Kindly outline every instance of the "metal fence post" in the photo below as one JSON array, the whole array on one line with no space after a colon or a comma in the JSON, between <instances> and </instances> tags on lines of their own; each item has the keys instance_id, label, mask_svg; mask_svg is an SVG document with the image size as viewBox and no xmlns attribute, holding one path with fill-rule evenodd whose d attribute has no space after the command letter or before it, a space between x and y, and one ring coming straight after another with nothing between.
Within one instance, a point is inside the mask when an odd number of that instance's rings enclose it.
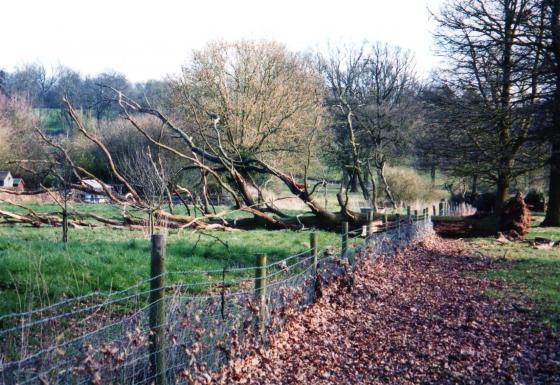
<instances>
[{"instance_id":1,"label":"metal fence post","mask_svg":"<svg viewBox=\"0 0 560 385\"><path fill-rule=\"evenodd\" d=\"M341 249L341 258L347 258L348 250L348 221L347 223L346 221L342 223L342 230Z\"/></svg>"},{"instance_id":2,"label":"metal fence post","mask_svg":"<svg viewBox=\"0 0 560 385\"><path fill-rule=\"evenodd\" d=\"M155 385L166 385L165 341L164 331L165 317L164 286L165 258L165 237L161 234L153 234L151 238L151 247L150 291L149 300L150 305L149 312L149 319L150 333L149 337L150 347L150 363L151 379Z\"/></svg>"},{"instance_id":3,"label":"metal fence post","mask_svg":"<svg viewBox=\"0 0 560 385\"><path fill-rule=\"evenodd\" d=\"M266 254L258 254L256 258L255 279L255 298L258 308L258 313L256 322L257 326L257 330L258 334L262 337L264 336L265 327L266 309L266 268L267 258Z\"/></svg>"},{"instance_id":4,"label":"metal fence post","mask_svg":"<svg viewBox=\"0 0 560 385\"><path fill-rule=\"evenodd\" d=\"M317 234L316 232L312 232L311 234L310 232L310 245L311 253L313 257L313 275L316 275L317 271L318 261L318 249Z\"/></svg>"}]
</instances>

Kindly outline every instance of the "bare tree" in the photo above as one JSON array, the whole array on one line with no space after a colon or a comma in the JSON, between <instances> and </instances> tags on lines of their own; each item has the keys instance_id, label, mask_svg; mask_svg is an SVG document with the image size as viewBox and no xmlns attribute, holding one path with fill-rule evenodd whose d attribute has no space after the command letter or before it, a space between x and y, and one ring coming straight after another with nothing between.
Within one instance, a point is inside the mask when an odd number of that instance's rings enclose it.
<instances>
[{"instance_id":1,"label":"bare tree","mask_svg":"<svg viewBox=\"0 0 560 385\"><path fill-rule=\"evenodd\" d=\"M18 95L25 98L27 100L35 107L44 107L47 96L56 82L56 75L52 73L49 74L43 65L34 63L32 64L27 64L18 68L9 76L6 89L7 88L9 96L14 96Z\"/></svg>"},{"instance_id":2,"label":"bare tree","mask_svg":"<svg viewBox=\"0 0 560 385\"><path fill-rule=\"evenodd\" d=\"M143 192L168 185L169 171L157 160L160 153L163 159L173 159L182 165L174 170L199 173L203 193L207 181L212 180L231 197L236 209L251 213L270 228L300 228L297 218L286 218L279 213L271 202L257 197L266 195L262 192L263 181L271 178L278 179L316 215L317 225L328 228L338 227L343 220L357 224L366 222L365 215L348 210L344 201L340 200L341 212L331 212L315 198L315 192L325 181L318 181L310 186L307 175L312 158L317 156L315 149L324 131L323 87L321 77L307 57L289 51L279 43L242 41L234 43L213 43L200 51L196 51L185 67L181 76L173 81L171 106L168 111L161 111L142 101L136 101L121 90L110 85L103 86L109 102L117 103L122 116L145 141L144 164L150 165L156 179L143 180L134 176L134 165L119 162L118 151L112 150L107 139L97 127L84 124L83 117L66 98L64 102L75 127L72 136L79 137L96 151L96 165L76 161L81 154L70 151L67 143L38 131L53 153L61 154L74 171L77 181L87 177L103 182L97 173L90 170L102 163L103 173L114 183L122 186L122 194L105 188L105 192L114 202L131 204L139 209L152 211L156 219L165 219L175 226L193 226L201 228L211 226L198 218L174 215L165 211L159 201L151 203L149 197L163 195ZM159 122L160 130L155 130L143 120L146 116L154 118ZM116 226L121 224L98 217L101 222ZM172 182L175 191L189 191ZM208 214L206 208L204 218L224 216L219 214ZM51 158L52 163L60 162Z\"/></svg>"},{"instance_id":3,"label":"bare tree","mask_svg":"<svg viewBox=\"0 0 560 385\"><path fill-rule=\"evenodd\" d=\"M151 148L148 146L140 150L136 149L124 153L120 153L117 163L123 174L139 194L145 206L145 210L148 216L148 224L150 235L154 233L155 221L155 212L162 209L163 205L171 200L169 185L170 180L167 168L162 158L152 154Z\"/></svg>"},{"instance_id":4,"label":"bare tree","mask_svg":"<svg viewBox=\"0 0 560 385\"><path fill-rule=\"evenodd\" d=\"M541 2L534 0L451 0L446 2L436 17L439 26L435 36L441 53L447 57L447 68L441 81L453 94L453 99L445 102L446 108L452 110L451 119L440 126L455 131L452 135L457 138L455 143L472 157L476 158L481 166L480 172L495 183L497 189L496 210L500 212L508 196L508 189L513 179L531 169L539 166L539 146L532 143L533 117L534 108L538 101L538 71L543 53L535 39L542 39L534 32L533 15L542 15Z\"/></svg>"},{"instance_id":5,"label":"bare tree","mask_svg":"<svg viewBox=\"0 0 560 385\"><path fill-rule=\"evenodd\" d=\"M57 200L62 210L62 243L68 243L68 231L69 227L68 218L69 215L68 204L72 197L73 193L71 186L74 173L72 169L68 164L67 159L60 159L59 166L55 169L51 170L54 175L56 182L54 183L57 188L58 195L61 201Z\"/></svg>"},{"instance_id":6,"label":"bare tree","mask_svg":"<svg viewBox=\"0 0 560 385\"><path fill-rule=\"evenodd\" d=\"M547 131L547 135L551 145L551 151L549 161L550 170L549 183L549 196L547 209L545 218L542 224L544 226L560 226L560 0L549 0L544 2L548 16L546 22L548 36L546 70L550 76L549 82L550 86L550 93L549 98L551 101L552 119Z\"/></svg>"},{"instance_id":7,"label":"bare tree","mask_svg":"<svg viewBox=\"0 0 560 385\"><path fill-rule=\"evenodd\" d=\"M254 206L255 202L249 190L252 184L250 180L251 168L246 166L258 160L273 162L280 167L302 172L301 162L313 131L317 129L321 118L321 102L320 83L313 70L299 55L291 53L278 43L260 42L244 42L226 43L210 43L204 50L194 52L192 59L183 69L183 75L172 84L174 117L184 126L189 127L188 134L200 142L203 148L221 162L232 178L246 206ZM230 160L234 160L239 164L232 169Z\"/></svg>"},{"instance_id":8,"label":"bare tree","mask_svg":"<svg viewBox=\"0 0 560 385\"><path fill-rule=\"evenodd\" d=\"M372 201L372 207L377 210L376 180L372 166L384 187L385 193L394 206L395 202L388 185L384 173L388 159L405 152L408 137L418 119L415 97L419 87L414 70L414 59L410 52L381 43L365 43L358 47L332 49L327 56L319 56L318 64L327 84L327 99L332 113L338 148L338 157L344 166L343 171L350 176L349 184L354 191L355 185L359 182L365 199ZM367 186L368 182L372 183L371 198Z\"/></svg>"},{"instance_id":9,"label":"bare tree","mask_svg":"<svg viewBox=\"0 0 560 385\"><path fill-rule=\"evenodd\" d=\"M4 169L8 169L25 177L27 182L33 183L33 178L35 173L45 174L44 172L47 168L38 163L18 163L17 160L24 159L29 159L40 160L45 158L46 154L39 138L36 133L35 129L38 124L38 119L34 114L30 105L26 99L17 95L9 97L0 93L0 168Z\"/></svg>"}]
</instances>

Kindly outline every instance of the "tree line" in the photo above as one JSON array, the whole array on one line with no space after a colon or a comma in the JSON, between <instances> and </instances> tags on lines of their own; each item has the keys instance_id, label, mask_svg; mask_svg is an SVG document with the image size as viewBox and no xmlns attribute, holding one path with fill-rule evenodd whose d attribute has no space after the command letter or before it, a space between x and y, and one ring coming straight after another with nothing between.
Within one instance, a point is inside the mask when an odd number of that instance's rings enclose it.
<instances>
[{"instance_id":1,"label":"tree line","mask_svg":"<svg viewBox=\"0 0 560 385\"><path fill-rule=\"evenodd\" d=\"M115 117L118 113L102 85L106 85L119 89L135 98L156 101L162 100L166 92L166 82L162 80L152 80L134 83L128 80L125 74L114 71L104 72L94 76L84 76L77 71L64 66L48 69L40 63L28 63L9 71L0 69L0 91L3 95L24 97L33 108L64 109L63 97L69 97L77 108L88 111L98 120Z\"/></svg>"}]
</instances>

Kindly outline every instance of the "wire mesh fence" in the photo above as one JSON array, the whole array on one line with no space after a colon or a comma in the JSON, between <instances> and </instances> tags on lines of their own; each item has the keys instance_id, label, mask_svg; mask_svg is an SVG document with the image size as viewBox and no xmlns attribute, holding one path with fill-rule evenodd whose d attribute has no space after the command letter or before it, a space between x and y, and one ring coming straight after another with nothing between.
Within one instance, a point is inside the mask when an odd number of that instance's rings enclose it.
<instances>
[{"instance_id":1,"label":"wire mesh fence","mask_svg":"<svg viewBox=\"0 0 560 385\"><path fill-rule=\"evenodd\" d=\"M427 212L420 215L404 217L392 222L387 221L375 232L372 226L349 231L342 236L341 244L328 246L320 250L312 240L310 249L269 264L263 255L258 266L206 271L179 271L165 272L118 292L110 293L93 293L32 311L0 316L0 384L153 384L192 383L198 378L207 378L211 372L266 345L270 337L288 320L314 301L319 287L343 276L358 266L355 262L362 257L390 258L430 225ZM172 275L181 283L165 284L166 278ZM163 295L159 297L153 295L156 290ZM154 289L155 280L162 284Z\"/></svg>"}]
</instances>

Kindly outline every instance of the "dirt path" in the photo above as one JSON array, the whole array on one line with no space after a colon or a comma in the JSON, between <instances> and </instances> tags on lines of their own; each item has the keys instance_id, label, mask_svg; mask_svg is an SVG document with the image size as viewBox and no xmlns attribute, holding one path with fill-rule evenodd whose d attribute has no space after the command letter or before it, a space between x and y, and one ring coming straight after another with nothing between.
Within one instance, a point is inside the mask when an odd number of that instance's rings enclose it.
<instances>
[{"instance_id":1,"label":"dirt path","mask_svg":"<svg viewBox=\"0 0 560 385\"><path fill-rule=\"evenodd\" d=\"M479 278L473 273L491 268L491 261L466 256L460 243L427 238L390 262L364 263L358 270L351 285L340 285L327 289L320 300L295 319L290 321L272 341L268 350L246 360L235 362L215 379L217 383L277 384L423 384L560 383L560 338L548 331L538 330L538 323L525 308L530 304L521 304L518 300L489 298L483 291L504 289L502 284Z\"/></svg>"}]
</instances>

